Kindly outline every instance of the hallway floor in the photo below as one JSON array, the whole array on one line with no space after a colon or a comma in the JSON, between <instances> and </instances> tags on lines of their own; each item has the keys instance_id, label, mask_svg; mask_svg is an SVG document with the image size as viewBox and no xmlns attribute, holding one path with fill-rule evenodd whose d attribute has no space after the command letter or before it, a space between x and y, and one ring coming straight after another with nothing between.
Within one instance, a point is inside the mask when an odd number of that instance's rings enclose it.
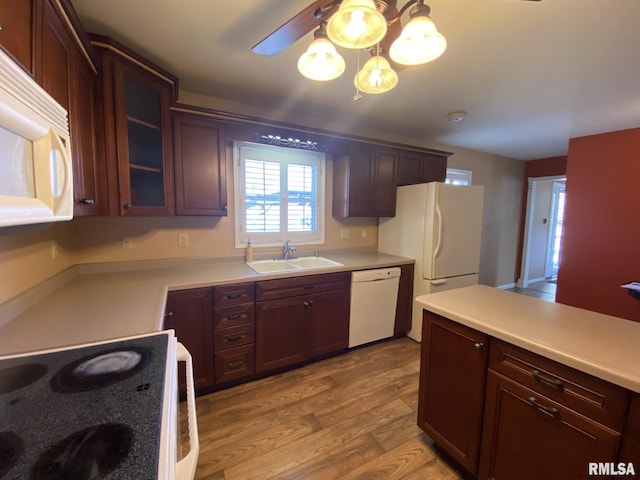
<instances>
[{"instance_id":1,"label":"hallway floor","mask_svg":"<svg viewBox=\"0 0 640 480\"><path fill-rule=\"evenodd\" d=\"M521 288L515 287L507 290L514 292L543 299L548 301L555 302L557 284L554 282L545 280L535 283L531 283L525 288Z\"/></svg>"}]
</instances>

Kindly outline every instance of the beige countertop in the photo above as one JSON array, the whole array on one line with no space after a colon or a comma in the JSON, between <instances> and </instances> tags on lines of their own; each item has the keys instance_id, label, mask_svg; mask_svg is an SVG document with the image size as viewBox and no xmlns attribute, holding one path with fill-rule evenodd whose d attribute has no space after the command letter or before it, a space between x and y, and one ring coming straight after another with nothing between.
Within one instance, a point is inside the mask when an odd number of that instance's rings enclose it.
<instances>
[{"instance_id":1,"label":"beige countertop","mask_svg":"<svg viewBox=\"0 0 640 480\"><path fill-rule=\"evenodd\" d=\"M640 323L526 296L482 285L478 285L417 297L416 301L425 309L505 341L631 390L640 393Z\"/></svg>"},{"instance_id":2,"label":"beige countertop","mask_svg":"<svg viewBox=\"0 0 640 480\"><path fill-rule=\"evenodd\" d=\"M151 332L162 329L167 291L305 275L386 267L414 263L412 259L374 252L347 251L322 255L343 264L343 266L272 274L257 274L241 260L227 261L220 259L190 259L86 265L78 265L18 297L0 306L0 355L73 345Z\"/></svg>"}]
</instances>

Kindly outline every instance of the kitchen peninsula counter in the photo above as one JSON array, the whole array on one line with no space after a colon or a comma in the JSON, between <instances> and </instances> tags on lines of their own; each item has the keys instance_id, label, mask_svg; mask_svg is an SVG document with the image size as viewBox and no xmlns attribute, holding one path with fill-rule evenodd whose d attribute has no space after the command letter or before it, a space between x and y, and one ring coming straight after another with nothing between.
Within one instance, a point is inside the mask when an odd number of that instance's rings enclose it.
<instances>
[{"instance_id":1,"label":"kitchen peninsula counter","mask_svg":"<svg viewBox=\"0 0 640 480\"><path fill-rule=\"evenodd\" d=\"M289 277L388 267L415 263L413 259L380 253L357 251L327 252L326 257L344 264L341 266L266 274L256 273L239 258L234 261L217 258L126 262L84 265L77 265L8 302L0 306L0 355L66 346L152 332L162 329L167 292L178 290Z\"/></svg>"},{"instance_id":2,"label":"kitchen peninsula counter","mask_svg":"<svg viewBox=\"0 0 640 480\"><path fill-rule=\"evenodd\" d=\"M640 323L527 296L482 285L468 287L417 297L417 301L424 309L504 341L630 390L640 393Z\"/></svg>"}]
</instances>

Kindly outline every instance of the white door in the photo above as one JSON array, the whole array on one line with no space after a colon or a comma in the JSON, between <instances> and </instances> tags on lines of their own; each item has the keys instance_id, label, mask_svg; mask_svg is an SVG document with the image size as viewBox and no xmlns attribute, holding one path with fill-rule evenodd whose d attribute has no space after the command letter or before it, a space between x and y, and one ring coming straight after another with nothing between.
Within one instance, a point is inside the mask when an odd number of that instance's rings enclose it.
<instances>
[{"instance_id":1,"label":"white door","mask_svg":"<svg viewBox=\"0 0 640 480\"><path fill-rule=\"evenodd\" d=\"M441 183L429 184L428 202L432 202L433 208L429 207L427 217L433 227L426 229L425 250L424 257L425 261L424 278L428 279L445 278L475 273L479 272L479 265L482 230L483 202L484 192L483 186L467 186L449 185Z\"/></svg>"}]
</instances>

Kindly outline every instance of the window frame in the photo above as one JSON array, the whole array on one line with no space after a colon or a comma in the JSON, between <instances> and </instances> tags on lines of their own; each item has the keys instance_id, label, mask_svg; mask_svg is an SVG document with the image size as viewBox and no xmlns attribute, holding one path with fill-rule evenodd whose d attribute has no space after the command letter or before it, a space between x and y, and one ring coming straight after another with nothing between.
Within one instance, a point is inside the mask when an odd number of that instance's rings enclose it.
<instances>
[{"instance_id":1,"label":"window frame","mask_svg":"<svg viewBox=\"0 0 640 480\"><path fill-rule=\"evenodd\" d=\"M245 248L249 240L254 247L280 246L288 240L297 245L316 245L325 243L325 188L326 154L322 152L277 146L245 141L233 141L234 187L234 242L236 248ZM317 230L310 232L287 232L287 221L283 226L281 217L280 231L271 233L247 232L245 227L246 215L245 173L244 164L247 151L254 152L256 157L251 160L257 160L278 162L281 166L281 183L286 184L286 165L290 164L303 165L311 165L317 168L316 188L317 192ZM281 190L281 202L284 196Z\"/></svg>"},{"instance_id":2,"label":"window frame","mask_svg":"<svg viewBox=\"0 0 640 480\"><path fill-rule=\"evenodd\" d=\"M460 185L467 186L472 185L472 171L468 170L452 168L446 168L446 176L445 183L455 185ZM455 183L454 179L455 180L460 180L468 183Z\"/></svg>"}]
</instances>

